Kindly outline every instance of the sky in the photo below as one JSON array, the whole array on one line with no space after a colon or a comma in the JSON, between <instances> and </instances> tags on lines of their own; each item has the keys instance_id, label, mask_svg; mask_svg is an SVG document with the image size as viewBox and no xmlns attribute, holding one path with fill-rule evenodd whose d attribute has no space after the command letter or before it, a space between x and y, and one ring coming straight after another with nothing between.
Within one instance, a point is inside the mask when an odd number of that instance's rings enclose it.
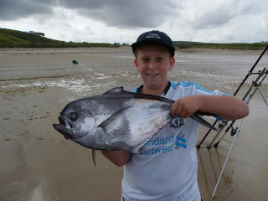
<instances>
[{"instance_id":1,"label":"sky","mask_svg":"<svg viewBox=\"0 0 268 201\"><path fill-rule=\"evenodd\" d=\"M169 35L173 41L219 42L219 43L242 42L255 42L268 41L268 0L0 0L0 27L24 31L44 32L46 37L59 40L78 42L86 42L133 43L141 33L152 30L158 30L163 31Z\"/></svg>"}]
</instances>

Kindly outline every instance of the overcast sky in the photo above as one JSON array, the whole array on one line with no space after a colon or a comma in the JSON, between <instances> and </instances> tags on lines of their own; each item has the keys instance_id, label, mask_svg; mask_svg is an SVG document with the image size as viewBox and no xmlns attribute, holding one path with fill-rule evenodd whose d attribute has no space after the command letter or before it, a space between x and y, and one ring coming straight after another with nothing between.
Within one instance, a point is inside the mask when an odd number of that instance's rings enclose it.
<instances>
[{"instance_id":1,"label":"overcast sky","mask_svg":"<svg viewBox=\"0 0 268 201\"><path fill-rule=\"evenodd\" d=\"M150 30L160 30L166 32L173 40L180 41L223 42L259 42L268 40L268 0L0 0L0 27L26 31L35 31L45 33L46 37L65 41L88 42L111 42L130 43L134 42L140 33Z\"/></svg>"}]
</instances>

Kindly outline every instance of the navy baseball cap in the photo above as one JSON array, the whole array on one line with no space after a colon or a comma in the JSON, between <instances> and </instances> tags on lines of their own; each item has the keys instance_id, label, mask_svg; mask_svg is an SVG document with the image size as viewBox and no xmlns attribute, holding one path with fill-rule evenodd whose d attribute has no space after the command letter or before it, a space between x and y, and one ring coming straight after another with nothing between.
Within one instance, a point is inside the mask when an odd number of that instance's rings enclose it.
<instances>
[{"instance_id":1,"label":"navy baseball cap","mask_svg":"<svg viewBox=\"0 0 268 201\"><path fill-rule=\"evenodd\" d=\"M172 57L173 55L174 57L175 49L173 43L171 39L168 35L163 32L155 30L154 30L147 32L143 33L138 37L136 42L131 45L132 49L135 55L135 52L138 46L144 44L151 44L151 43L155 44L159 44L165 46L169 51Z\"/></svg>"}]
</instances>

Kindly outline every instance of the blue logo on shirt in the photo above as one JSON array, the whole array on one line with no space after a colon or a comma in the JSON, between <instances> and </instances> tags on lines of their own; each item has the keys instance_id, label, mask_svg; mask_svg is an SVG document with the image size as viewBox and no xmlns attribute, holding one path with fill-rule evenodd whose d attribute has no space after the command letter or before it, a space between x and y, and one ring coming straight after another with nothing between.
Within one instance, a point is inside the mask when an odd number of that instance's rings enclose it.
<instances>
[{"instance_id":1,"label":"blue logo on shirt","mask_svg":"<svg viewBox=\"0 0 268 201\"><path fill-rule=\"evenodd\" d=\"M187 143L186 145L187 141L184 137L186 136L181 132L177 135L175 143L175 149L179 149L181 147L185 149L187 148Z\"/></svg>"}]
</instances>

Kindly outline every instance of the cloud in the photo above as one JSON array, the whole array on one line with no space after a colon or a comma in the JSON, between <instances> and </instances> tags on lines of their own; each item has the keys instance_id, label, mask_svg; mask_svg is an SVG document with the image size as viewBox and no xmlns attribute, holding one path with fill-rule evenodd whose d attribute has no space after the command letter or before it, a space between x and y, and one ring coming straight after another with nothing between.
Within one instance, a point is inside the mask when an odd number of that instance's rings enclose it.
<instances>
[{"instance_id":1,"label":"cloud","mask_svg":"<svg viewBox=\"0 0 268 201\"><path fill-rule=\"evenodd\" d=\"M266 0L256 0L252 1L236 0L237 1L231 0L217 0L219 1L211 0L207 0L205 4L203 1L198 0L194 2L191 0L184 4L184 9L186 9L189 11L185 14L189 16L184 18L187 19L194 29L208 29L220 27L229 23L233 23L231 22L238 17L243 16L245 20L248 15L257 15L260 13L267 13L267 7L263 6L267 4Z\"/></svg>"},{"instance_id":2,"label":"cloud","mask_svg":"<svg viewBox=\"0 0 268 201\"><path fill-rule=\"evenodd\" d=\"M0 0L0 20L11 20L28 17L32 15L38 14L39 16L53 13L53 9L59 7L65 8L76 11L77 15L82 15L105 23L106 25L123 28L136 27L143 27L150 28L157 27L167 20L168 17L178 13L176 9L178 4L173 0L112 0L62 0L22 0Z\"/></svg>"},{"instance_id":3,"label":"cloud","mask_svg":"<svg viewBox=\"0 0 268 201\"><path fill-rule=\"evenodd\" d=\"M134 42L140 33L153 29L157 29L165 32L170 35L173 40L182 40L206 42L254 42L267 41L268 29L268 25L267 21L268 17L267 0L253 0L251 1L239 0L154 0L0 0L0 27L28 31L30 30L44 32L46 36L55 39L68 41L107 42L125 42L130 43Z\"/></svg>"},{"instance_id":4,"label":"cloud","mask_svg":"<svg viewBox=\"0 0 268 201\"><path fill-rule=\"evenodd\" d=\"M50 5L50 0L22 0L24 1L18 0L0 0L0 20L15 20L15 19L28 17L32 15L39 14L45 14L52 13L52 9Z\"/></svg>"},{"instance_id":5,"label":"cloud","mask_svg":"<svg viewBox=\"0 0 268 201\"><path fill-rule=\"evenodd\" d=\"M137 27L141 28L142 27L150 28L157 27L167 20L168 17L179 12L176 9L178 4L170 0L162 1L164 0L112 0L96 0L92 1L82 0L59 0L61 6L69 8L76 9L78 14L79 13L85 16L101 21L106 24L110 26L120 27L122 28Z\"/></svg>"}]
</instances>

